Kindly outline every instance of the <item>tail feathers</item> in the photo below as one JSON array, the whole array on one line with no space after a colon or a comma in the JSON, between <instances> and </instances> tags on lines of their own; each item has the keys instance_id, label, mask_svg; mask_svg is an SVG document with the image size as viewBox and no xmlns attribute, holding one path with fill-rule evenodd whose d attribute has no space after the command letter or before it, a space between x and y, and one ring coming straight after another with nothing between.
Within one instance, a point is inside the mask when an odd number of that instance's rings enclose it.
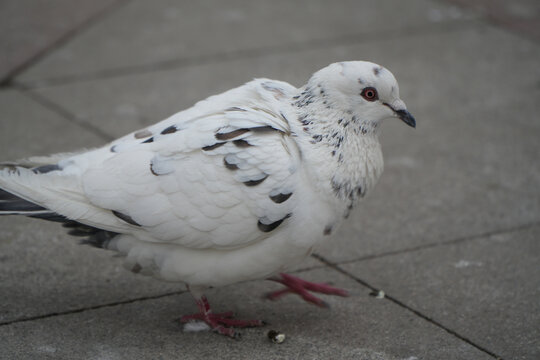
<instances>
[{"instance_id":1,"label":"tail feathers","mask_svg":"<svg viewBox=\"0 0 540 360\"><path fill-rule=\"evenodd\" d=\"M120 234L104 230L100 230L85 238L80 241L81 244L88 245L98 248L109 249L109 245L110 241L118 235ZM70 234L74 235L71 231Z\"/></svg>"},{"instance_id":2,"label":"tail feathers","mask_svg":"<svg viewBox=\"0 0 540 360\"><path fill-rule=\"evenodd\" d=\"M23 199L19 197L4 190L0 189L0 215L15 215L19 214L23 215L40 214L48 212L49 211L45 208L29 201Z\"/></svg>"},{"instance_id":3,"label":"tail feathers","mask_svg":"<svg viewBox=\"0 0 540 360\"><path fill-rule=\"evenodd\" d=\"M107 248L110 241L119 234L114 232L101 229L86 225L70 219L29 201L21 198L7 191L0 189L0 215L22 215L34 218L50 221L62 223L63 227L67 228L69 235L86 238L81 240L81 244L85 244L100 248Z\"/></svg>"}]
</instances>

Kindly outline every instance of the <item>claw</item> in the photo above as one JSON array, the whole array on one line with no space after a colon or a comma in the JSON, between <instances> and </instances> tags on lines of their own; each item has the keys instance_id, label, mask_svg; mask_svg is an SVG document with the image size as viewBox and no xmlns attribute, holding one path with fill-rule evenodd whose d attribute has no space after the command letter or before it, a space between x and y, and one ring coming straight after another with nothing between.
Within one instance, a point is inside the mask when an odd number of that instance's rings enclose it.
<instances>
[{"instance_id":1,"label":"claw","mask_svg":"<svg viewBox=\"0 0 540 360\"><path fill-rule=\"evenodd\" d=\"M236 339L240 339L241 335L235 328L257 327L266 325L266 322L259 320L239 320L233 318L233 312L213 313L205 296L201 296L200 299L196 299L196 302L199 309L199 313L183 316L180 320L181 323L186 323L194 321L202 321L208 325L212 331Z\"/></svg>"},{"instance_id":2,"label":"claw","mask_svg":"<svg viewBox=\"0 0 540 360\"><path fill-rule=\"evenodd\" d=\"M276 300L289 293L294 293L302 297L306 301L325 308L329 308L329 304L310 293L310 291L330 295L335 295L345 297L349 296L345 290L333 287L329 285L320 283L312 283L291 275L282 273L279 278L270 278L269 280L278 282L286 286L286 288L265 294L265 298L272 300Z\"/></svg>"}]
</instances>

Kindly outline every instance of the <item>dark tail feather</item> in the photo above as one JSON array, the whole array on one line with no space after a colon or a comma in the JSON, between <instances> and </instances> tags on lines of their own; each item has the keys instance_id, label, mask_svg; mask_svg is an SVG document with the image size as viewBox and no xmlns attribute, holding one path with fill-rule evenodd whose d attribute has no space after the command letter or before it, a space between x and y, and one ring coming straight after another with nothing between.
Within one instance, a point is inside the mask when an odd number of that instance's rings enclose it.
<instances>
[{"instance_id":1,"label":"dark tail feather","mask_svg":"<svg viewBox=\"0 0 540 360\"><path fill-rule=\"evenodd\" d=\"M22 213L20 214L24 215L29 212L40 212L47 211L47 209L36 204L18 197L17 196L2 189L0 189L0 215Z\"/></svg>"},{"instance_id":2,"label":"dark tail feather","mask_svg":"<svg viewBox=\"0 0 540 360\"><path fill-rule=\"evenodd\" d=\"M18 199L18 197L0 188L0 201L5 201L14 199Z\"/></svg>"},{"instance_id":3,"label":"dark tail feather","mask_svg":"<svg viewBox=\"0 0 540 360\"><path fill-rule=\"evenodd\" d=\"M103 230L99 230L93 234L81 240L80 243L85 245L89 245L94 247L108 249L108 246L111 240L120 234L114 232Z\"/></svg>"},{"instance_id":4,"label":"dark tail feather","mask_svg":"<svg viewBox=\"0 0 540 360\"><path fill-rule=\"evenodd\" d=\"M22 215L34 218L50 221L62 223L63 227L69 229L68 234L79 237L86 237L81 240L81 244L85 244L100 248L106 248L110 241L119 234L114 232L109 231L82 224L34 203L23 199L0 188L0 215Z\"/></svg>"}]
</instances>

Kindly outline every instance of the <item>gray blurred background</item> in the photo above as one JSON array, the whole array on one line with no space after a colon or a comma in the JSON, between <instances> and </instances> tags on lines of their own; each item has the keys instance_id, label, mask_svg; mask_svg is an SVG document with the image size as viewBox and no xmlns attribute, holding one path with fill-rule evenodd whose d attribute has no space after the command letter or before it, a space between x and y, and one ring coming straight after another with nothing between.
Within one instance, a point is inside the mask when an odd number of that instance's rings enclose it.
<instances>
[{"instance_id":1,"label":"gray blurred background","mask_svg":"<svg viewBox=\"0 0 540 360\"><path fill-rule=\"evenodd\" d=\"M312 258L297 267L298 276L347 288L352 293L350 298L325 298L333 308L323 311L291 296L273 304L259 297L277 285L259 281L209 291L208 296L215 310L234 310L240 318L262 318L272 323L265 328L244 330L241 342L208 333L185 333L175 319L196 309L183 287L137 276L123 270L121 260L104 251L79 245L57 225L29 219L0 217L0 359L42 359L227 358L250 359L540 359L540 137L540 2L536 0L376 0L223 1L123 0L0 0L0 161L103 145L116 137L158 121L202 99L262 76L302 86L313 72L335 61L370 60L389 68L399 81L402 98L419 122L415 131L397 122L384 123L382 137L386 168L378 187L352 215L348 224ZM288 339L279 346L265 338L269 329L282 330ZM385 299L369 296L375 288L385 290Z\"/></svg>"}]
</instances>

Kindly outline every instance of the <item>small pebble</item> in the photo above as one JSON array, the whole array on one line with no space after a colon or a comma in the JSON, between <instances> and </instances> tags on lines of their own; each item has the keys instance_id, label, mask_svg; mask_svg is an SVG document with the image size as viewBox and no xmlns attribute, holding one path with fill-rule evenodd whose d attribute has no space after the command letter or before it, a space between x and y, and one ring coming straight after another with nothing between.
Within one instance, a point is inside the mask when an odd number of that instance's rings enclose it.
<instances>
[{"instance_id":1,"label":"small pebble","mask_svg":"<svg viewBox=\"0 0 540 360\"><path fill-rule=\"evenodd\" d=\"M372 296L378 299L382 299L385 298L385 295L384 291L380 290L375 290L370 293L370 296Z\"/></svg>"},{"instance_id":2,"label":"small pebble","mask_svg":"<svg viewBox=\"0 0 540 360\"><path fill-rule=\"evenodd\" d=\"M286 337L285 334L275 330L270 330L267 334L268 337L273 343L280 344L284 342Z\"/></svg>"}]
</instances>

